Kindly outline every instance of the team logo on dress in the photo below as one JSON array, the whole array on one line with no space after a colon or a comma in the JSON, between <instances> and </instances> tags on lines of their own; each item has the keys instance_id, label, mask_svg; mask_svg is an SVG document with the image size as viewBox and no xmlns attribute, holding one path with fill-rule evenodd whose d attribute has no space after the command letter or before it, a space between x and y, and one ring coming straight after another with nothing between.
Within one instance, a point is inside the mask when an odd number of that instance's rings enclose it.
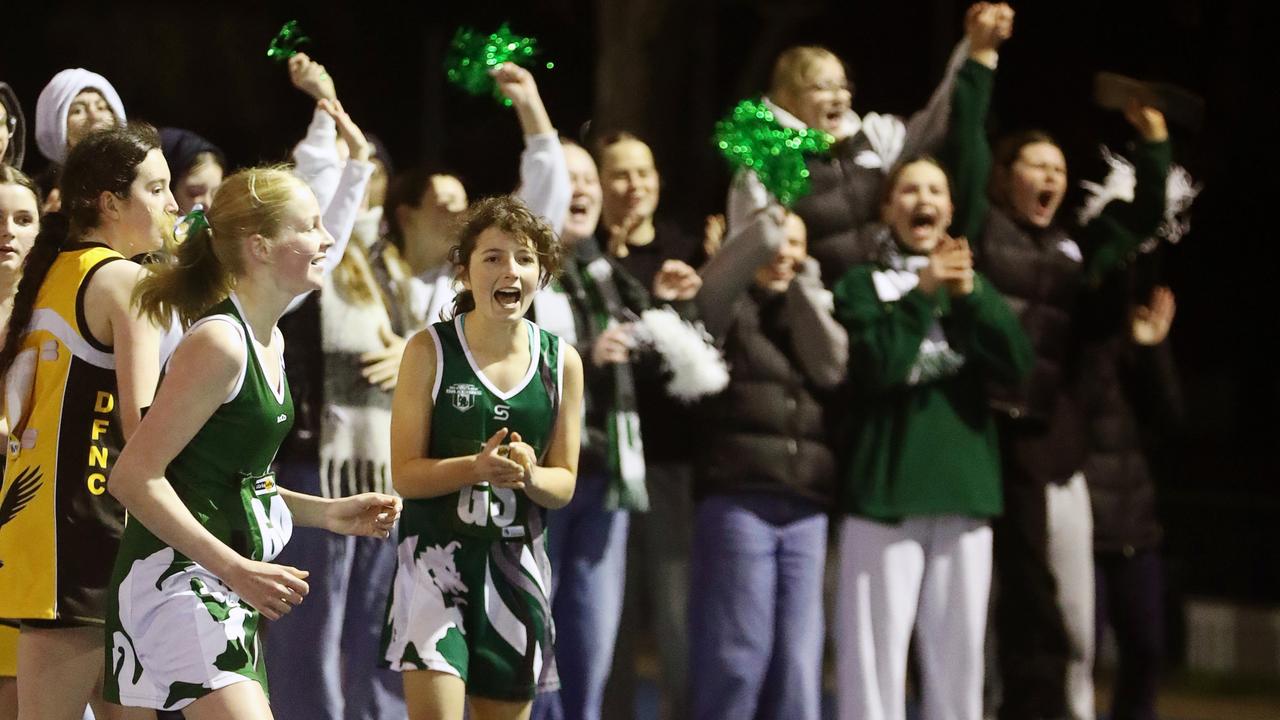
<instances>
[{"instance_id":1,"label":"team logo on dress","mask_svg":"<svg viewBox=\"0 0 1280 720\"><path fill-rule=\"evenodd\" d=\"M30 467L18 474L0 502L0 528L7 524L34 499L42 483L42 474L39 467ZM0 559L0 568L5 564Z\"/></svg>"},{"instance_id":2,"label":"team logo on dress","mask_svg":"<svg viewBox=\"0 0 1280 720\"><path fill-rule=\"evenodd\" d=\"M460 412L465 412L469 410L474 406L476 398L481 394L479 388L469 383L456 383L446 388L446 393L451 396L452 406Z\"/></svg>"}]
</instances>

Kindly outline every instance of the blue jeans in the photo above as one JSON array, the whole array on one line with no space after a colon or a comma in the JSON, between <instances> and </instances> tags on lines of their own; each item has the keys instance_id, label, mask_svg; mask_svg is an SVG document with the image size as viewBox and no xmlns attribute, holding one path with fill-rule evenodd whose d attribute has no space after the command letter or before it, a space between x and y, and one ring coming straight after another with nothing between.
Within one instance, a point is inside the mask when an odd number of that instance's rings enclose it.
<instances>
[{"instance_id":1,"label":"blue jeans","mask_svg":"<svg viewBox=\"0 0 1280 720\"><path fill-rule=\"evenodd\" d=\"M548 513L548 552L552 567L552 606L556 632L555 654L561 685L559 692L540 695L535 699L532 716L535 720L599 720L604 691L612 661L622 608L629 516L627 511L605 511L604 500L609 480L606 475L579 475L573 499L564 508Z\"/></svg>"},{"instance_id":2,"label":"blue jeans","mask_svg":"<svg viewBox=\"0 0 1280 720\"><path fill-rule=\"evenodd\" d=\"M381 634L385 619L386 604L396 564L395 532L387 539L342 536L313 528L295 528L292 539L275 562L310 571L308 597L280 620L269 623L264 645L273 715L280 720L402 720L406 713L400 674L379 667ZM280 469L280 484L292 490L318 494L319 481L317 465L285 463Z\"/></svg>"},{"instance_id":3,"label":"blue jeans","mask_svg":"<svg viewBox=\"0 0 1280 720\"><path fill-rule=\"evenodd\" d=\"M694 720L772 718L791 720L816 720L820 717L822 648L824 629L822 592L829 519L822 508L811 502L780 493L713 494L700 502L696 510L690 574L690 689Z\"/></svg>"}]
</instances>

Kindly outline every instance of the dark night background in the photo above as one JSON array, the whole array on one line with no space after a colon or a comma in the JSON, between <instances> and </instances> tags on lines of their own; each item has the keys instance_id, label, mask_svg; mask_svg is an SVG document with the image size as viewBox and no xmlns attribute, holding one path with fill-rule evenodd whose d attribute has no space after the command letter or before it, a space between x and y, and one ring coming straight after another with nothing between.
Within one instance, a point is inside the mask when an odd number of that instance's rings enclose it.
<instances>
[{"instance_id":1,"label":"dark night background","mask_svg":"<svg viewBox=\"0 0 1280 720\"><path fill-rule=\"evenodd\" d=\"M924 105L960 32L965 1L860 2L856 0L532 0L506 5L478 2L393 4L376 0L338 5L101 2L88 3L5 1L0 26L0 77L18 92L30 124L40 88L60 68L82 66L106 75L120 92L130 117L193 129L221 145L234 165L283 160L311 118L311 102L289 84L284 67L265 58L266 45L284 21L295 18L314 41L303 49L328 67L346 108L363 128L384 138L399 169L429 160L459 171L472 197L508 191L514 184L521 141L514 115L487 98L469 98L445 83L442 68L444 46L459 24L489 32L505 19L517 33L534 36L554 71L535 69L548 110L560 131L573 136L593 116L595 130L630 128L652 143L665 182L661 211L700 232L702 216L722 210L727 171L710 144L712 123L742 97L763 91L776 52L800 41L826 44L849 63L855 85L854 110L909 113ZM1280 602L1280 497L1273 487L1280 475L1275 303L1277 182L1275 150L1265 139L1276 128L1277 97L1271 77L1272 31L1258 2L1093 0L1084 2L1018 2L1015 36L1003 50L991 116L993 133L1035 125L1054 132L1066 149L1073 181L1102 178L1098 142L1120 149L1131 133L1122 119L1091 104L1092 75L1099 70L1176 83L1206 98L1206 124L1197 131L1172 126L1176 157L1205 187L1193 210L1192 233L1165 256L1161 273L1177 294L1178 317L1172 334L1193 416L1190 432L1170 449L1160 481L1171 584L1178 593L1271 604ZM40 171L43 162L29 133L26 171Z\"/></svg>"}]
</instances>

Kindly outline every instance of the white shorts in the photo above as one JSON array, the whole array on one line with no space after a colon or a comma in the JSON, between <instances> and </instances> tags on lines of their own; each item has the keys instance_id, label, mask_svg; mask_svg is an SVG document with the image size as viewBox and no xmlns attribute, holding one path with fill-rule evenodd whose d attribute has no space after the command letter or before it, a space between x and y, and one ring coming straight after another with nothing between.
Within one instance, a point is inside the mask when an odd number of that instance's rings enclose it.
<instances>
[{"instance_id":1,"label":"white shorts","mask_svg":"<svg viewBox=\"0 0 1280 720\"><path fill-rule=\"evenodd\" d=\"M175 552L168 547L134 563L118 587L116 617L107 616L108 658L105 693L108 700L124 705L177 711L202 696L238 682L256 680L265 687L265 673L258 637L259 613L236 595L223 582L198 564L174 565Z\"/></svg>"}]
</instances>

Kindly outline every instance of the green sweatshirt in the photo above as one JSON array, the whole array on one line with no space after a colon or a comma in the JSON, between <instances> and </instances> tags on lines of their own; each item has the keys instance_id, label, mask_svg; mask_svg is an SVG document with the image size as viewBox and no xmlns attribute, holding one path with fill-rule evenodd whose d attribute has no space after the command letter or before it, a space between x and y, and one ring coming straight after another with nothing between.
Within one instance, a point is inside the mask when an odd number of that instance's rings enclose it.
<instances>
[{"instance_id":1,"label":"green sweatshirt","mask_svg":"<svg viewBox=\"0 0 1280 720\"><path fill-rule=\"evenodd\" d=\"M972 294L953 298L944 289L928 296L915 286L914 259L890 252L885 264L853 267L835 286L836 317L850 333L850 382L858 394L848 440L841 507L850 514L891 522L912 516L949 514L982 517L997 516L1003 508L997 435L985 392L988 378L1017 383L1029 373L1035 356L1020 324L998 292L979 274ZM957 73L947 140L940 155L948 168L955 210L951 234L973 238L978 234L985 211L985 189L991 165L983 127L994 81L993 70L969 59Z\"/></svg>"},{"instance_id":2,"label":"green sweatshirt","mask_svg":"<svg viewBox=\"0 0 1280 720\"><path fill-rule=\"evenodd\" d=\"M1016 382L1026 375L1033 361L1033 352L1018 322L1000 294L979 274L972 294L952 298L944 288L930 296L915 287L897 297L898 289L911 285L910 273L872 265L853 267L835 286L836 316L850 334L850 382L859 394L843 469L844 489L841 506L848 513L891 522L912 516L953 514L980 517L997 516L1003 509L996 427L984 393L987 377Z\"/></svg>"},{"instance_id":3,"label":"green sweatshirt","mask_svg":"<svg viewBox=\"0 0 1280 720\"><path fill-rule=\"evenodd\" d=\"M985 220L987 208L987 187L992 165L990 150L986 135L986 117L994 85L994 70L970 59L958 71L952 97L952 105L947 137L939 153L939 159L947 170L954 208L953 221L949 231L954 236L977 240Z\"/></svg>"}]
</instances>

